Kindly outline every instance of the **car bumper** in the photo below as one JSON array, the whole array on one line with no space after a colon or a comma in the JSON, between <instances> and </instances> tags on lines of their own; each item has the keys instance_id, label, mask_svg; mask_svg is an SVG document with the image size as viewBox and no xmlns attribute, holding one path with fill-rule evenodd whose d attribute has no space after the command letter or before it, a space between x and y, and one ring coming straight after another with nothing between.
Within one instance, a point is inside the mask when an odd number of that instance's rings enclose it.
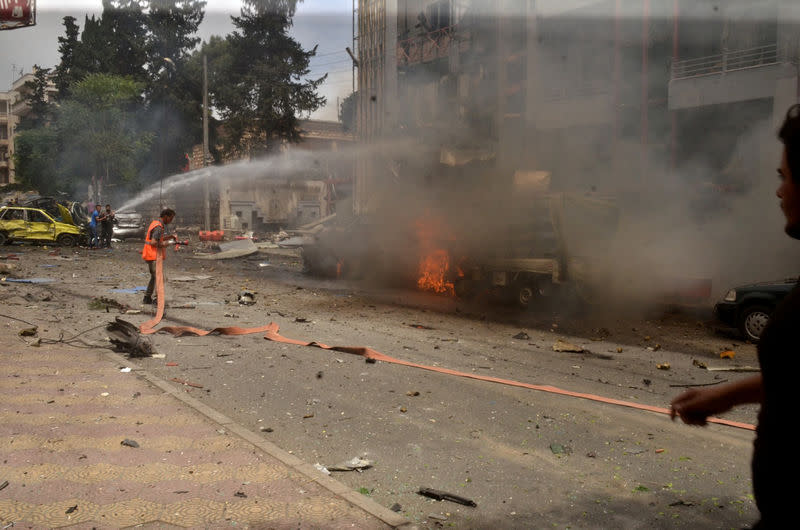
<instances>
[{"instance_id":1,"label":"car bumper","mask_svg":"<svg viewBox=\"0 0 800 530\"><path fill-rule=\"evenodd\" d=\"M141 227L114 227L113 232L113 237L121 239L130 238L142 238L144 235L145 229Z\"/></svg>"},{"instance_id":2,"label":"car bumper","mask_svg":"<svg viewBox=\"0 0 800 530\"><path fill-rule=\"evenodd\" d=\"M737 307L736 303L726 302L718 302L714 308L714 315L719 321L731 327L736 327Z\"/></svg>"}]
</instances>

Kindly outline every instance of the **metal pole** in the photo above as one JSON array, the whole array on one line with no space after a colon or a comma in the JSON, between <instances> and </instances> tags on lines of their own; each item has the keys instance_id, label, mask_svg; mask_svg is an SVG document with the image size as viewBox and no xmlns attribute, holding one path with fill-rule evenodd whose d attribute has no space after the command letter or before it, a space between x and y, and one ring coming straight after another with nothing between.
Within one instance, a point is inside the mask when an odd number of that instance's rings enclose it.
<instances>
[{"instance_id":1,"label":"metal pole","mask_svg":"<svg viewBox=\"0 0 800 530\"><path fill-rule=\"evenodd\" d=\"M210 154L209 149L209 130L208 93L207 56L203 53L203 168L208 166ZM204 179L204 227L206 231L210 231L210 200L209 177L207 172Z\"/></svg>"}]
</instances>

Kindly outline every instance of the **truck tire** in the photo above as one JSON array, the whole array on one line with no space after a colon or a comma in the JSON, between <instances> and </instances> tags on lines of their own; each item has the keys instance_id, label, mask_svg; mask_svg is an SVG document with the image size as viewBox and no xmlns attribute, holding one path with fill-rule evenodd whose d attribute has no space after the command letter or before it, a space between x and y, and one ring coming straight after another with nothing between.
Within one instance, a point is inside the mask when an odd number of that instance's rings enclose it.
<instances>
[{"instance_id":1,"label":"truck tire","mask_svg":"<svg viewBox=\"0 0 800 530\"><path fill-rule=\"evenodd\" d=\"M65 247L72 247L76 245L78 240L77 237L71 234L61 234L57 239L58 245Z\"/></svg>"},{"instance_id":2,"label":"truck tire","mask_svg":"<svg viewBox=\"0 0 800 530\"><path fill-rule=\"evenodd\" d=\"M516 301L519 306L523 308L527 308L536 295L536 290L533 286L529 285L521 285L516 288Z\"/></svg>"},{"instance_id":3,"label":"truck tire","mask_svg":"<svg viewBox=\"0 0 800 530\"><path fill-rule=\"evenodd\" d=\"M6 245L10 244L10 240L4 232L0 232L0 245Z\"/></svg>"},{"instance_id":4,"label":"truck tire","mask_svg":"<svg viewBox=\"0 0 800 530\"><path fill-rule=\"evenodd\" d=\"M756 304L745 307L739 315L738 327L743 336L749 341L757 343L760 339L761 334L769 321L773 309L765 305L760 305Z\"/></svg>"}]
</instances>

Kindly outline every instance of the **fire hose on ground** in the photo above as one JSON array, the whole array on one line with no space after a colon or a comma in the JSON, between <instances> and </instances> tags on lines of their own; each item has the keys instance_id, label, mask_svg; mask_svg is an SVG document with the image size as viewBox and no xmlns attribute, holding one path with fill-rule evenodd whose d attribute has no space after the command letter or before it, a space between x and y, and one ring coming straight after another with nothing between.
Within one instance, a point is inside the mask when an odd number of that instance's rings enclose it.
<instances>
[{"instance_id":1,"label":"fire hose on ground","mask_svg":"<svg viewBox=\"0 0 800 530\"><path fill-rule=\"evenodd\" d=\"M669 409L585 393L571 391L548 385L538 385L495 377L470 373L439 367L420 364L391 357L368 347L354 346L331 346L315 341L309 342L288 338L279 334L279 324L272 322L264 326L251 328L231 327L220 327L209 330L205 330L189 326L167 326L156 328L163 318L165 305L165 291L163 271L163 256L159 252L156 263L156 279L157 309L154 318L140 325L141 334L168 333L176 337L191 335L197 336L218 335L241 335L263 333L266 340L283 343L317 348L362 356L373 361L380 361L425 370L442 374L517 387L571 397L661 414L670 415ZM709 417L707 422L748 430L755 430L755 425L713 417Z\"/></svg>"}]
</instances>

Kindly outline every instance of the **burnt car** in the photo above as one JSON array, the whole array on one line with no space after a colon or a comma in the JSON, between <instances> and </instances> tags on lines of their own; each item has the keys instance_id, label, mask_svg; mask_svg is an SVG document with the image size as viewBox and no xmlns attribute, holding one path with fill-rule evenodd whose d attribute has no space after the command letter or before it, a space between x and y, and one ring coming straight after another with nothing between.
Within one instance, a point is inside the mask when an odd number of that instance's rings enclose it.
<instances>
[{"instance_id":1,"label":"burnt car","mask_svg":"<svg viewBox=\"0 0 800 530\"><path fill-rule=\"evenodd\" d=\"M729 290L723 299L715 305L714 312L718 319L728 326L738 329L744 338L757 343L776 306L798 283L798 278L793 278L778 281L766 282L740 286Z\"/></svg>"},{"instance_id":2,"label":"burnt car","mask_svg":"<svg viewBox=\"0 0 800 530\"><path fill-rule=\"evenodd\" d=\"M118 239L139 238L143 238L146 230L144 218L141 214L134 212L126 211L128 212L115 212L115 219L113 229L113 237Z\"/></svg>"}]
</instances>

